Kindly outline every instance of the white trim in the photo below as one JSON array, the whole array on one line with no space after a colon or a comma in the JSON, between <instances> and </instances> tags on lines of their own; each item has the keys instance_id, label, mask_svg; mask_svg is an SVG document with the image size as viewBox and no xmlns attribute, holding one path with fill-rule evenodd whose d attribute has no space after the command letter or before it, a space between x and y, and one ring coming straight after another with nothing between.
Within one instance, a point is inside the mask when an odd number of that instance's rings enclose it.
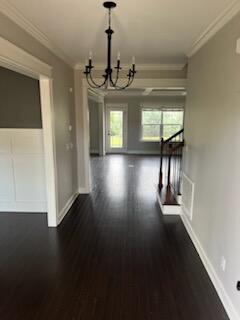
<instances>
[{"instance_id":1,"label":"white trim","mask_svg":"<svg viewBox=\"0 0 240 320\"><path fill-rule=\"evenodd\" d=\"M1 37L0 38L0 64L4 67L11 69L17 72L23 73L31 77L35 78L39 78L39 74L43 75L47 77L52 78L52 67L18 47L7 40Z\"/></svg>"},{"instance_id":2,"label":"white trim","mask_svg":"<svg viewBox=\"0 0 240 320\"><path fill-rule=\"evenodd\" d=\"M192 194L191 203L191 207L190 212L185 206L183 202L182 204L182 209L190 219L192 222L193 216L193 210L194 202L195 188L195 184L183 171L182 173L182 179L185 178L192 186Z\"/></svg>"},{"instance_id":3,"label":"white trim","mask_svg":"<svg viewBox=\"0 0 240 320\"><path fill-rule=\"evenodd\" d=\"M89 189L87 188L81 187L81 189L80 187L78 191L79 193L80 194L89 194Z\"/></svg>"},{"instance_id":4,"label":"white trim","mask_svg":"<svg viewBox=\"0 0 240 320\"><path fill-rule=\"evenodd\" d=\"M127 154L138 155L158 155L158 156L160 155L160 151L153 151L145 150L147 151L143 150L127 150L126 152ZM158 144L159 144L159 142L155 142Z\"/></svg>"},{"instance_id":5,"label":"white trim","mask_svg":"<svg viewBox=\"0 0 240 320\"><path fill-rule=\"evenodd\" d=\"M47 201L48 222L48 226L55 227L58 225L58 217L57 219L58 207L57 173L56 152L56 146L54 130L54 121L53 117L54 113L53 99L53 95L52 80L43 76L40 76L39 84L40 84L41 113L42 115L43 136L44 146L45 168L46 179Z\"/></svg>"},{"instance_id":6,"label":"white trim","mask_svg":"<svg viewBox=\"0 0 240 320\"><path fill-rule=\"evenodd\" d=\"M145 101L147 102L141 102L140 104L140 108L149 109L159 109L161 111L184 111L184 104L181 102L177 103L173 105L169 105L167 106L162 102L152 101L154 102Z\"/></svg>"},{"instance_id":7,"label":"white trim","mask_svg":"<svg viewBox=\"0 0 240 320\"><path fill-rule=\"evenodd\" d=\"M11 20L19 26L39 42L47 48L53 53L70 66L74 68L74 62L62 52L62 50L57 47L50 39L31 22L13 5L7 1L5 0L1 0L0 5L0 11Z\"/></svg>"},{"instance_id":8,"label":"white trim","mask_svg":"<svg viewBox=\"0 0 240 320\"><path fill-rule=\"evenodd\" d=\"M19 72L30 75L40 80L40 86L41 106L43 129L44 149L46 180L47 192L48 226L57 226L58 203L57 182L57 178L56 161L54 127L53 114L53 91L51 78L52 76L52 67L33 56L1 37L0 38L0 63L1 65L15 69Z\"/></svg>"},{"instance_id":9,"label":"white trim","mask_svg":"<svg viewBox=\"0 0 240 320\"><path fill-rule=\"evenodd\" d=\"M231 3L206 29L198 38L194 43L193 45L187 54L188 57L191 57L218 32L221 28L225 25L239 12L240 8L240 4L239 0L235 0L231 2Z\"/></svg>"},{"instance_id":10,"label":"white trim","mask_svg":"<svg viewBox=\"0 0 240 320\"><path fill-rule=\"evenodd\" d=\"M177 90L186 90L187 88L187 79L185 78L181 78L173 79L175 78L166 79L160 78L146 79L142 79L136 78L131 85L131 89L135 89L134 88L138 89L145 88L143 89L150 88L156 89ZM119 84L120 86L125 84L126 80L122 78L119 79ZM83 80L84 86L89 87L86 80L84 78ZM98 78L94 78L94 81L98 83L100 79ZM75 70L80 72L82 72L79 70Z\"/></svg>"},{"instance_id":11,"label":"white trim","mask_svg":"<svg viewBox=\"0 0 240 320\"><path fill-rule=\"evenodd\" d=\"M187 87L187 80L186 78L170 79L164 79L160 78L152 79L140 79L136 78L138 79L134 79L133 83L131 84L131 88L151 88L164 89L168 89L185 90ZM122 80L123 82L124 84L124 80ZM121 80L120 78L119 82Z\"/></svg>"},{"instance_id":12,"label":"white trim","mask_svg":"<svg viewBox=\"0 0 240 320\"><path fill-rule=\"evenodd\" d=\"M60 224L64 218L65 217L72 206L79 194L77 190L69 199L66 204L62 209L59 214L58 220L58 224Z\"/></svg>"},{"instance_id":13,"label":"white trim","mask_svg":"<svg viewBox=\"0 0 240 320\"><path fill-rule=\"evenodd\" d=\"M212 264L202 246L190 223L187 218L184 214L181 214L181 218L186 229L198 253L207 272L218 294L218 295L222 302L230 319L231 320L239 320L240 318L233 304L232 303L230 298L227 293Z\"/></svg>"},{"instance_id":14,"label":"white trim","mask_svg":"<svg viewBox=\"0 0 240 320\"><path fill-rule=\"evenodd\" d=\"M179 71L183 70L186 65L186 63L180 63L178 64L137 64L137 70L142 71L167 71L165 70L174 71ZM106 69L106 65L102 64L95 64L94 66L94 70L99 71L105 70ZM75 66L75 69L83 71L85 69L85 65L81 63L77 63ZM123 70L127 70L129 69L129 65L125 64L124 64L121 66Z\"/></svg>"},{"instance_id":15,"label":"white trim","mask_svg":"<svg viewBox=\"0 0 240 320\"><path fill-rule=\"evenodd\" d=\"M88 89L88 97L89 99L94 101L98 103L104 103L104 98L105 94L104 93L99 91L99 89L97 92L92 89Z\"/></svg>"},{"instance_id":16,"label":"white trim","mask_svg":"<svg viewBox=\"0 0 240 320\"><path fill-rule=\"evenodd\" d=\"M105 127L106 125L105 131L106 151L106 153L110 154L111 153L125 153L127 152L128 144L128 104L124 103L123 104L119 103L107 103L105 107L106 109L106 113L105 118L106 116L105 122L106 120ZM118 110L123 112L123 147L121 148L111 148L110 145L110 139L108 133L109 129L110 131L109 124L109 120L110 111L112 110Z\"/></svg>"},{"instance_id":17,"label":"white trim","mask_svg":"<svg viewBox=\"0 0 240 320\"><path fill-rule=\"evenodd\" d=\"M157 193L157 200L160 207L161 211L163 215L180 215L181 213L181 206L179 205L163 205L161 202L160 196L158 190Z\"/></svg>"}]
</instances>

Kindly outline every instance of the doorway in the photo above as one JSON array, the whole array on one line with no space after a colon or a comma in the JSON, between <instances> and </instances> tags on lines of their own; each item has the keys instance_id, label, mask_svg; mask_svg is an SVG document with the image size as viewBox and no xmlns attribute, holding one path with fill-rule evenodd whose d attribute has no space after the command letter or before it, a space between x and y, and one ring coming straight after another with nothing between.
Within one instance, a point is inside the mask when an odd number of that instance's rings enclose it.
<instances>
[{"instance_id":1,"label":"doorway","mask_svg":"<svg viewBox=\"0 0 240 320\"><path fill-rule=\"evenodd\" d=\"M57 182L56 162L54 129L53 120L53 99L52 76L52 67L1 37L0 38L0 65L3 67L30 77L39 80L40 92L42 123L42 132L44 156L44 163L46 187L46 206L48 226L51 227L55 227L59 224L58 215L58 205ZM17 211L21 211L18 206Z\"/></svg>"},{"instance_id":2,"label":"doorway","mask_svg":"<svg viewBox=\"0 0 240 320\"><path fill-rule=\"evenodd\" d=\"M127 105L107 105L106 111L106 139L107 153L123 153L127 151Z\"/></svg>"}]
</instances>

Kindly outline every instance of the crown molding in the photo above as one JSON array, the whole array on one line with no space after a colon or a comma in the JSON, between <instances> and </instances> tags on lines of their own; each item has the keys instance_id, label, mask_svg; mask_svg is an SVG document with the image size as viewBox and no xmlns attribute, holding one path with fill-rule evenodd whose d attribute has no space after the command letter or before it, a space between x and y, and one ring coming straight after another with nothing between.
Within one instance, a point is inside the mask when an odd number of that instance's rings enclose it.
<instances>
[{"instance_id":1,"label":"crown molding","mask_svg":"<svg viewBox=\"0 0 240 320\"><path fill-rule=\"evenodd\" d=\"M32 23L14 6L7 1L5 0L0 0L0 12L1 12L20 27L28 33L33 37L39 42L47 48L58 57L70 66L74 68L74 64L72 60L63 53L61 49L60 49L42 32Z\"/></svg>"},{"instance_id":2,"label":"crown molding","mask_svg":"<svg viewBox=\"0 0 240 320\"><path fill-rule=\"evenodd\" d=\"M181 63L183 64L137 64L136 66L138 71L179 71L183 70L186 65L186 63ZM101 64L95 64L94 66L94 70L98 71L102 71L105 70L106 66L107 65ZM79 63L75 65L75 69L78 70L83 70L85 69L85 65L81 63ZM124 64L121 66L123 70L127 70L129 69L129 65L125 64Z\"/></svg>"},{"instance_id":3,"label":"crown molding","mask_svg":"<svg viewBox=\"0 0 240 320\"><path fill-rule=\"evenodd\" d=\"M90 88L88 90L88 98L98 103L102 103L104 102L104 98L106 95L107 94L99 90L94 90Z\"/></svg>"},{"instance_id":4,"label":"crown molding","mask_svg":"<svg viewBox=\"0 0 240 320\"><path fill-rule=\"evenodd\" d=\"M234 0L206 29L198 38L194 43L187 55L189 58L191 57L199 50L225 25L240 11L240 1L238 0Z\"/></svg>"}]
</instances>

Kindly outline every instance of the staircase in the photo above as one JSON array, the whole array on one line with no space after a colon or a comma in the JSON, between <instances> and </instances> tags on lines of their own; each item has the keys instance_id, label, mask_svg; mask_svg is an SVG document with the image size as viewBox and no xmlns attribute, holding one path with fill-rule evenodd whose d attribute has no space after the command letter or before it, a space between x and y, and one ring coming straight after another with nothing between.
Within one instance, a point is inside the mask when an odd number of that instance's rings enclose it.
<instances>
[{"instance_id":1,"label":"staircase","mask_svg":"<svg viewBox=\"0 0 240 320\"><path fill-rule=\"evenodd\" d=\"M183 138L184 129L182 129L169 138L165 140L162 137L160 144L160 166L159 177L158 190L157 195L159 204L161 208L163 214L180 214L181 196L181 184L182 162L182 158L184 143L184 136Z\"/></svg>"}]
</instances>

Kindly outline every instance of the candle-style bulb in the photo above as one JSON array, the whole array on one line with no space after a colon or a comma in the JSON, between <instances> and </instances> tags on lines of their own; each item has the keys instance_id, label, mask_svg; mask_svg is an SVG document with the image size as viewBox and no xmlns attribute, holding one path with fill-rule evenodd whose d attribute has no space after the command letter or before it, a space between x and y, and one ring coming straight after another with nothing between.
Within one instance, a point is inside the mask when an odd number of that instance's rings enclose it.
<instances>
[{"instance_id":1,"label":"candle-style bulb","mask_svg":"<svg viewBox=\"0 0 240 320\"><path fill-rule=\"evenodd\" d=\"M135 65L135 56L133 56L132 59L132 64Z\"/></svg>"},{"instance_id":2,"label":"candle-style bulb","mask_svg":"<svg viewBox=\"0 0 240 320\"><path fill-rule=\"evenodd\" d=\"M89 51L89 60L92 60L92 51Z\"/></svg>"},{"instance_id":3,"label":"candle-style bulb","mask_svg":"<svg viewBox=\"0 0 240 320\"><path fill-rule=\"evenodd\" d=\"M120 52L118 52L117 57L118 62L120 59Z\"/></svg>"}]
</instances>

